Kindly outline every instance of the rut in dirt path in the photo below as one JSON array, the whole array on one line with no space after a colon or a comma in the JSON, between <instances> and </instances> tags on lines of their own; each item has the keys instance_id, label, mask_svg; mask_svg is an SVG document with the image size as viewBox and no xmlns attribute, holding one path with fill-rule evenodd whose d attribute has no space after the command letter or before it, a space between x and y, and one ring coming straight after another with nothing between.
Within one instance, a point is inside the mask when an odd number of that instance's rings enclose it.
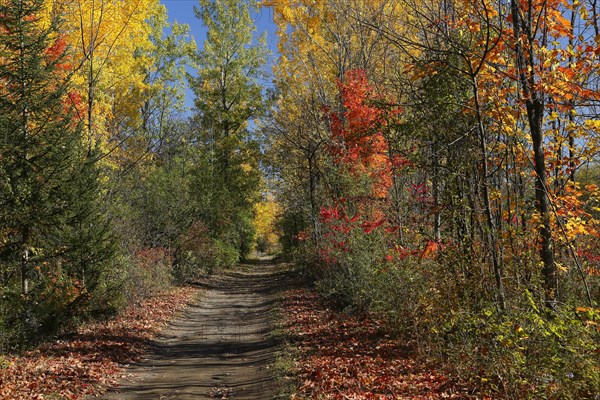
<instances>
[{"instance_id":1,"label":"rut in dirt path","mask_svg":"<svg viewBox=\"0 0 600 400\"><path fill-rule=\"evenodd\" d=\"M143 360L127 369L128 378L105 397L111 399L272 399L277 396L277 387L272 372L272 366L275 357L276 345L271 335L273 311L277 299L276 294L285 283L287 274L275 265L259 263L247 272L230 272L213 278L202 284L205 290L187 310L166 329Z\"/></svg>"}]
</instances>

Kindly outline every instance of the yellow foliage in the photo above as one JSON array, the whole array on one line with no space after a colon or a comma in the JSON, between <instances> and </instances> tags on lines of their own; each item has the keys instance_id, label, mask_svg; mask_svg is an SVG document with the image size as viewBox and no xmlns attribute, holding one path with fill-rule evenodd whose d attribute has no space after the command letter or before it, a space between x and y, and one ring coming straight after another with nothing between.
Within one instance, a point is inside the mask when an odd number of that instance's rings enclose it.
<instances>
[{"instance_id":1,"label":"yellow foliage","mask_svg":"<svg viewBox=\"0 0 600 400\"><path fill-rule=\"evenodd\" d=\"M585 235L589 234L586 224L586 221L579 217L569 218L565 225L565 229L568 237L568 239L573 239L579 235Z\"/></svg>"},{"instance_id":2,"label":"yellow foliage","mask_svg":"<svg viewBox=\"0 0 600 400\"><path fill-rule=\"evenodd\" d=\"M255 213L254 224L256 231L257 238L263 241L267 246L272 248L278 244L279 236L275 224L277 219L281 212L281 209L278 203L274 200L272 196L266 196L268 197L264 200L255 204L254 209Z\"/></svg>"},{"instance_id":3,"label":"yellow foliage","mask_svg":"<svg viewBox=\"0 0 600 400\"><path fill-rule=\"evenodd\" d=\"M141 120L140 111L150 88L145 81L147 71L154 61L146 55L153 47L150 37L151 30L148 20L159 11L160 4L158 0L48 0L48 9L61 15L63 19L62 30L70 49L69 57L74 70L73 82L74 86L81 96L86 109L79 117L84 123L90 135L89 140L99 144L101 151L111 156L104 160L115 168L125 156L122 152L121 142L124 135L140 130ZM134 151L138 148L134 137L129 144L130 151ZM91 119L87 113L90 103L92 108Z\"/></svg>"}]
</instances>

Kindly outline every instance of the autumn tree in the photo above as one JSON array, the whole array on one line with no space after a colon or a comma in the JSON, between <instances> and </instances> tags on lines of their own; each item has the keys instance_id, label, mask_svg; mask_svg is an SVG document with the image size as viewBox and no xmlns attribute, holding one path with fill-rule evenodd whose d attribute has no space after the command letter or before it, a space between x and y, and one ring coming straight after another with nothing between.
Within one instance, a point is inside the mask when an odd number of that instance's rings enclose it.
<instances>
[{"instance_id":1,"label":"autumn tree","mask_svg":"<svg viewBox=\"0 0 600 400\"><path fill-rule=\"evenodd\" d=\"M356 24L351 17L355 11L376 24L388 24L378 2L373 3L336 1L282 1L274 0L264 3L273 9L280 39L278 47L282 56L274 69L279 99L275 112L271 130L273 138L274 160L280 152L283 159L295 159L294 163L279 163L286 178L282 186L289 184L285 197L295 204L302 203L306 211L306 220L296 226L309 224L309 236L315 245L321 238L320 216L319 211L327 197L328 188L335 188L335 179L325 153L330 139L328 122L323 113L324 106L335 112L343 107L340 102L337 84L345 80L347 71L361 69L371 77L382 83L386 81L388 60L397 55L387 51L391 48L382 41L382 36L364 25ZM296 207L289 207L284 210L296 218ZM298 187L302 188L302 199L298 198Z\"/></svg>"},{"instance_id":2,"label":"autumn tree","mask_svg":"<svg viewBox=\"0 0 600 400\"><path fill-rule=\"evenodd\" d=\"M175 23L167 23L166 9L163 5L148 23L151 28L150 40L153 46L144 53L144 57L153 61L144 66L144 83L143 102L140 106L141 125L136 133L138 144L136 151L131 151L128 164L115 174L112 184L115 202L120 205L113 210L120 226L126 231L123 246L129 249L150 248L174 248L178 239L191 223L191 205L187 188L191 174L190 144L185 142L190 139L185 118L186 111L185 96L186 81L185 68L189 66L196 47L189 33L189 26Z\"/></svg>"},{"instance_id":3,"label":"autumn tree","mask_svg":"<svg viewBox=\"0 0 600 400\"><path fill-rule=\"evenodd\" d=\"M539 219L540 257L543 263L544 288L547 305L555 310L559 296L559 271L556 245L557 241L565 243L574 262L581 273L581 267L564 224L572 225L568 218L580 219L573 214L558 216L557 209L565 199L562 195L566 185L571 193L576 192L575 174L579 166L591 159L586 147L593 149L597 146L592 122L579 114L588 115L588 109L596 103L598 95L593 88L594 42L590 26L594 26L593 17L595 5L557 0L545 3L527 3L510 1L510 35L506 39L510 46L514 67L514 78L520 88L519 101L524 107L527 130L532 144L533 156L532 163L535 174L535 204ZM583 276L583 282L586 286L588 301L593 302ZM589 143L583 146L579 145L584 136ZM549 174L550 165L554 165L553 175ZM566 147L568 155L562 156Z\"/></svg>"},{"instance_id":4,"label":"autumn tree","mask_svg":"<svg viewBox=\"0 0 600 400\"><path fill-rule=\"evenodd\" d=\"M68 51L73 71L73 85L77 88L82 101L78 106L76 116L84 122L89 142L99 146L103 163L114 169L125 168L139 157L139 153L147 150L147 141L142 134L142 117L143 105L148 95L149 86L145 79L147 70L154 60L147 55L154 49L150 37L152 30L151 21L161 11L157 0L120 0L115 2L103 0L78 0L73 2L57 1L48 6L55 15L60 15L63 19L61 26L65 39L69 46Z\"/></svg>"},{"instance_id":5,"label":"autumn tree","mask_svg":"<svg viewBox=\"0 0 600 400\"><path fill-rule=\"evenodd\" d=\"M270 192L265 192L260 202L256 203L254 206L255 215L254 220L254 225L256 229L256 250L264 253L265 252L269 253L275 251L279 243L278 244L279 237L276 223L281 211L279 204L275 201L274 197Z\"/></svg>"},{"instance_id":6,"label":"autumn tree","mask_svg":"<svg viewBox=\"0 0 600 400\"><path fill-rule=\"evenodd\" d=\"M190 34L188 25L175 23L168 24L166 9L163 5L150 19L149 24L151 31L149 39L153 45L144 55L153 62L144 67L144 81L145 85L144 102L141 108L142 128L143 134L156 141L157 145L152 151L159 152L161 147L171 135L171 129L181 120L181 116L185 111L186 66L190 66L192 57L195 52L196 44ZM167 29L171 31L166 34Z\"/></svg>"},{"instance_id":7,"label":"autumn tree","mask_svg":"<svg viewBox=\"0 0 600 400\"><path fill-rule=\"evenodd\" d=\"M219 148L217 155L221 169L226 171L230 164L234 152L247 136L247 127L250 120L259 116L264 108L262 97L262 87L258 81L262 74L262 69L266 61L266 51L264 37L257 39L258 43L253 43L255 39L253 33L255 28L249 14L253 7L249 2L218 1L202 1L195 10L196 16L202 20L208 31L204 46L197 56L197 77L189 77L196 96L196 105L202 126L214 136L214 142Z\"/></svg>"}]
</instances>

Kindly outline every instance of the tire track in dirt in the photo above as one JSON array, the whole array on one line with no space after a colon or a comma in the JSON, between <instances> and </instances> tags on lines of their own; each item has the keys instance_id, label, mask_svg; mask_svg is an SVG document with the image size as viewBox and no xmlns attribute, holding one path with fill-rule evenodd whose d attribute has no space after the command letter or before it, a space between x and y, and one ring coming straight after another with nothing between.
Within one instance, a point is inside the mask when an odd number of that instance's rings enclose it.
<instances>
[{"instance_id":1,"label":"tire track in dirt","mask_svg":"<svg viewBox=\"0 0 600 400\"><path fill-rule=\"evenodd\" d=\"M276 294L287 282L287 273L275 265L259 263L247 272L229 272L212 278L200 284L204 289L202 294L180 317L173 321L170 325L154 343L151 350L140 362L131 365L126 369L127 378L117 387L111 390L104 398L109 399L269 399L276 397L278 388L271 368L275 358L276 344L271 335L273 310L277 300Z\"/></svg>"}]
</instances>

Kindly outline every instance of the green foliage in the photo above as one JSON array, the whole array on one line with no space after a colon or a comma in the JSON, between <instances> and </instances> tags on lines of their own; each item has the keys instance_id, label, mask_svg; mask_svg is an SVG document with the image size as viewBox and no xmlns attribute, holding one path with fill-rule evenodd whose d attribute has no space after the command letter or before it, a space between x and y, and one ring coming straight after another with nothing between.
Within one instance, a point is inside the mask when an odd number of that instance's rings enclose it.
<instances>
[{"instance_id":1,"label":"green foliage","mask_svg":"<svg viewBox=\"0 0 600 400\"><path fill-rule=\"evenodd\" d=\"M89 82L87 103L71 78L84 70L68 63L78 57L90 63L90 75L112 67L105 63L92 67L93 54L73 54L81 49L71 43L55 6L41 0L7 0L0 5L0 245L0 347L25 344L71 328L85 318L107 316L129 302L153 295L176 281L186 281L221 268L231 267L250 253L255 237L253 206L259 196L259 146L248 128L250 121L260 116L265 109L259 80L266 55L264 39L255 41L250 13L255 4L230 1L201 1L198 15L210 31L203 50L197 54L187 26L168 23L164 6L153 12L143 36L149 40L124 56L145 62L133 72L143 74L143 84L123 93L117 84L106 97L99 82ZM190 79L197 96L195 117L185 122L185 70L194 61L199 77ZM84 131L81 121L87 117L90 129ZM135 96L134 103L121 104L129 96Z\"/></svg>"},{"instance_id":2,"label":"green foliage","mask_svg":"<svg viewBox=\"0 0 600 400\"><path fill-rule=\"evenodd\" d=\"M493 393L500 393L507 398L538 399L591 399L600 387L600 372L597 367L598 363L597 348L598 333L595 326L586 326L573 310L566 309L551 316L544 314L543 302L533 299L530 293L525 293L521 300L520 307L516 307L505 313L501 313L493 306L469 310L465 307L458 311L452 310L446 315L443 322L435 327L431 342L438 343L436 349L450 360L463 377Z\"/></svg>"},{"instance_id":3,"label":"green foliage","mask_svg":"<svg viewBox=\"0 0 600 400\"><path fill-rule=\"evenodd\" d=\"M203 50L197 55L198 77L190 77L190 82L196 94L196 108L205 128L213 131L217 145L221 152L220 161L226 165L227 160L238 147L243 137L248 121L261 115L264 110L264 103L262 97L262 86L256 81L261 77L267 54L264 36L258 40L258 44L253 44L255 27L250 15L250 10L256 10L256 4L249 1L227 0L200 0L199 7L195 7L196 16L201 20L208 30Z\"/></svg>"},{"instance_id":4,"label":"green foliage","mask_svg":"<svg viewBox=\"0 0 600 400\"><path fill-rule=\"evenodd\" d=\"M4 83L0 93L0 182L0 269L2 273L2 303L10 302L1 308L0 322L10 343L20 344L66 328L89 310L102 277L103 270L114 254L114 243L110 237L110 228L100 206L99 174L96 163L98 154L85 137L81 125L76 122L64 44L58 36L58 20L54 19L48 25L39 21L45 10L45 2L34 0L16 0L3 3L0 7L0 25L9 33L0 37L3 58L0 64L0 81Z\"/></svg>"},{"instance_id":5,"label":"green foliage","mask_svg":"<svg viewBox=\"0 0 600 400\"><path fill-rule=\"evenodd\" d=\"M347 236L343 248L326 256L332 261L324 268L322 263L314 264L313 268L319 268L319 279L317 285L326 296L343 305L358 312L374 312L385 316L392 325L400 321L408 322L415 319L420 308L421 297L425 294L426 288L424 276L418 273L422 269L427 268L428 262L422 263L413 259L400 263L387 260L386 256L384 235L374 232L368 234L359 229L353 231Z\"/></svg>"},{"instance_id":6,"label":"green foliage","mask_svg":"<svg viewBox=\"0 0 600 400\"><path fill-rule=\"evenodd\" d=\"M297 259L303 255L311 252L307 249L305 250L301 249L301 242L297 236L307 228L307 221L305 221L303 213L292 209L284 209L280 217L277 221L278 228L282 234L280 240L282 247L282 252L284 256L293 257ZM306 265L310 263L300 261L300 265ZM296 252L296 257L293 256Z\"/></svg>"},{"instance_id":7,"label":"green foliage","mask_svg":"<svg viewBox=\"0 0 600 400\"><path fill-rule=\"evenodd\" d=\"M239 258L245 257L252 249L255 234L253 226L253 206L258 197L260 174L258 166L259 147L248 128L250 121L259 117L265 109L262 93L263 89L258 80L262 75L261 70L266 60L266 50L264 37L255 42L254 34L255 28L249 14L256 4L244 1L222 0L202 0L195 11L209 31L203 48L195 57L197 76L188 78L196 96L195 103L196 107L192 127L196 142L201 144L192 179L193 194L197 195L196 212L209 230L217 260L214 264L230 264L233 258L229 247L236 249ZM191 260L199 256L195 251Z\"/></svg>"},{"instance_id":8,"label":"green foliage","mask_svg":"<svg viewBox=\"0 0 600 400\"><path fill-rule=\"evenodd\" d=\"M215 270L234 266L239 260L239 255L238 250L232 242L225 242L219 239L212 238L208 229L201 221L196 221L182 239L177 252L174 268L174 276L177 281L182 282L196 279L200 277L211 273Z\"/></svg>"}]
</instances>

